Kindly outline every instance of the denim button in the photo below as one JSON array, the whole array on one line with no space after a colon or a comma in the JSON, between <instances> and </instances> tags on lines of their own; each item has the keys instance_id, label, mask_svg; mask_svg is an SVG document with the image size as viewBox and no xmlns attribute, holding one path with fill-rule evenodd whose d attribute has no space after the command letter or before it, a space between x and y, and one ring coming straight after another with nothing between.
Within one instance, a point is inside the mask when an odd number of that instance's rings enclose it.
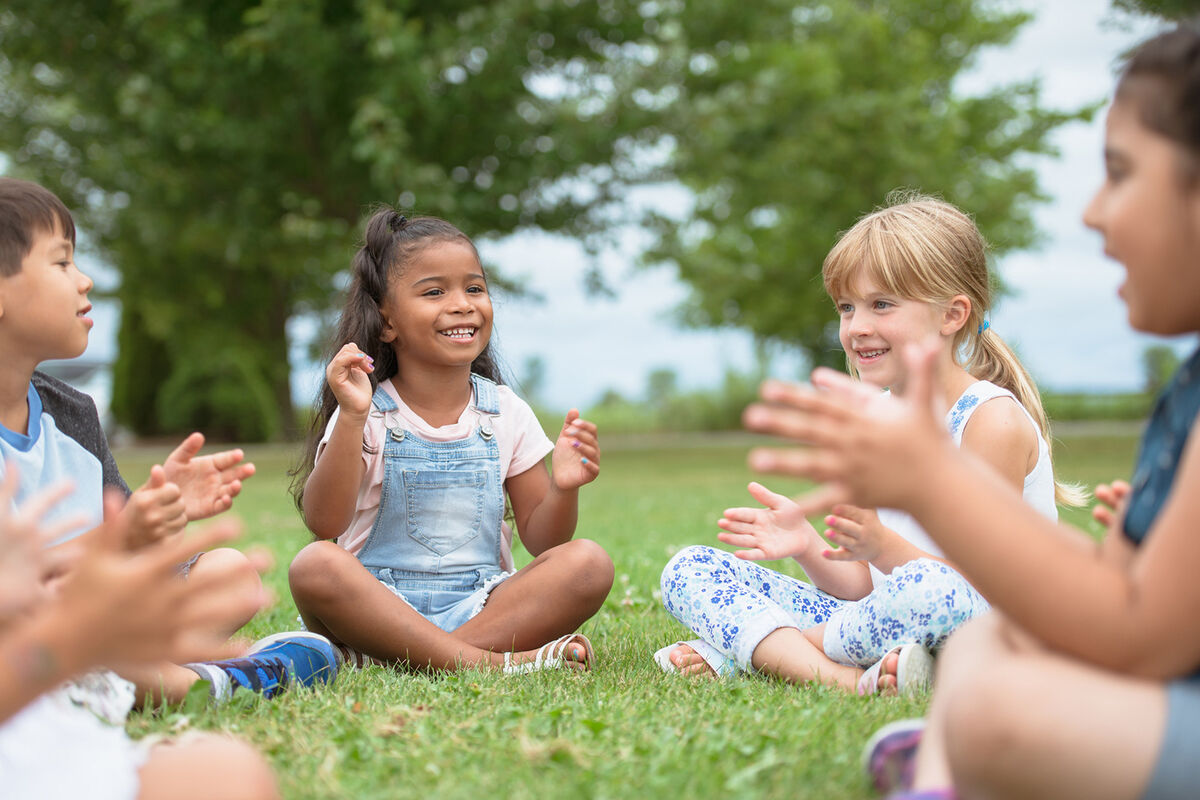
<instances>
[{"instance_id":1,"label":"denim button","mask_svg":"<svg viewBox=\"0 0 1200 800\"><path fill-rule=\"evenodd\" d=\"M484 440L490 440L493 438L494 434L493 430L487 425L485 424L480 426L480 434Z\"/></svg>"},{"instance_id":2,"label":"denim button","mask_svg":"<svg viewBox=\"0 0 1200 800\"><path fill-rule=\"evenodd\" d=\"M390 434L392 439L396 441L403 441L406 435L406 431L403 428L397 427L390 430Z\"/></svg>"}]
</instances>

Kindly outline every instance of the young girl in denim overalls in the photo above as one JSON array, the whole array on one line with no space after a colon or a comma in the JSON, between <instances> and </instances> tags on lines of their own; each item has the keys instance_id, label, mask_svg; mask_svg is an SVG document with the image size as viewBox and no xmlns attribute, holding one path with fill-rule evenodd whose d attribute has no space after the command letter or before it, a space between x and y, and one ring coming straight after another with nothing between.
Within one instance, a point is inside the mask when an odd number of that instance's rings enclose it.
<instances>
[{"instance_id":1,"label":"young girl in denim overalls","mask_svg":"<svg viewBox=\"0 0 1200 800\"><path fill-rule=\"evenodd\" d=\"M530 408L502 383L490 347L492 308L484 272L472 242L452 225L430 217L408 219L388 208L373 214L353 266L353 280L337 333L337 352L328 366L306 462L298 480L297 503L317 539L294 558L288 578L305 626L334 640L354 664L364 659L436 669L482 666L517 672L556 667L589 668L593 655L589 641L574 630L598 610L612 585L613 566L603 549L589 540L574 540L578 489L599 474L597 429L571 409L555 443L546 438ZM505 494L523 544L535 559L514 571ZM543 461L552 452L552 476Z\"/></svg>"}]
</instances>

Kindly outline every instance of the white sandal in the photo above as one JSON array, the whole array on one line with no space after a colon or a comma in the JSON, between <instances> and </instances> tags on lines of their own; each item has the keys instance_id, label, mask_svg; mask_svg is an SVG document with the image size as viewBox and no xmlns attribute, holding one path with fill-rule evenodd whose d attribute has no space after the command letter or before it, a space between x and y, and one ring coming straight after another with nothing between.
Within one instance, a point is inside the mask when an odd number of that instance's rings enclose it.
<instances>
[{"instance_id":1,"label":"white sandal","mask_svg":"<svg viewBox=\"0 0 1200 800\"><path fill-rule=\"evenodd\" d=\"M896 676L898 693L905 695L915 694L927 691L933 679L933 658L929 650L921 644L911 643L893 648L882 658L864 672L857 684L857 690L859 695L868 695L880 693L878 684L885 659L893 653L898 653L897 671Z\"/></svg>"},{"instance_id":2,"label":"white sandal","mask_svg":"<svg viewBox=\"0 0 1200 800\"><path fill-rule=\"evenodd\" d=\"M532 660L516 663L512 662L513 652L504 653L502 673L507 674L521 674L562 668L568 661L564 656L567 646L573 643L581 644L586 649L583 661L568 660L574 663L578 663L585 669L590 669L594 658L594 652L590 642L583 634L575 633L563 636L540 647Z\"/></svg>"},{"instance_id":3,"label":"white sandal","mask_svg":"<svg viewBox=\"0 0 1200 800\"><path fill-rule=\"evenodd\" d=\"M670 655L678 646L685 645L691 647L709 666L717 677L727 677L735 673L737 669L735 662L704 640L697 639L688 641L678 641L660 649L654 653L653 659L666 673L675 673L679 671L674 663L670 662Z\"/></svg>"}]
</instances>

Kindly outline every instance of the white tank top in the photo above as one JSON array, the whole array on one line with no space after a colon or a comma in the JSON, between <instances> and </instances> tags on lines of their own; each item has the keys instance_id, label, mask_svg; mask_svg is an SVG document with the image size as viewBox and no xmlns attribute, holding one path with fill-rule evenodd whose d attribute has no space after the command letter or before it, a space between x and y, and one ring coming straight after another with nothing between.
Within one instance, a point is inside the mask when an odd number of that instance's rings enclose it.
<instances>
[{"instance_id":1,"label":"white tank top","mask_svg":"<svg viewBox=\"0 0 1200 800\"><path fill-rule=\"evenodd\" d=\"M1037 510L1053 519L1057 519L1057 506L1055 500L1055 486L1048 445L1032 417L1010 391L987 381L978 381L966 389L946 415L946 423L956 445L961 446L962 436L968 421L977 408L985 402L1002 397L1012 398L1034 429L1038 444L1038 457L1035 466L1025 477L1023 487L1023 499ZM943 552L909 514L895 509L879 508L877 512L881 523L921 550L942 558ZM874 566L870 565L873 586L878 587L886 576Z\"/></svg>"}]
</instances>

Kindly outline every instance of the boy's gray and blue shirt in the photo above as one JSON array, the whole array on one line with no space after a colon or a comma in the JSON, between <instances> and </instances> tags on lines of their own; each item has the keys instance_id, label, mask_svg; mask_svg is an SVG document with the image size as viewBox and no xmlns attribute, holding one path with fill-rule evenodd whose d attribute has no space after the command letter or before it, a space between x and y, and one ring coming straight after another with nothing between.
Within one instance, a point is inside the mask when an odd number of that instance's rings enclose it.
<instances>
[{"instance_id":1,"label":"boy's gray and blue shirt","mask_svg":"<svg viewBox=\"0 0 1200 800\"><path fill-rule=\"evenodd\" d=\"M120 474L109 447L94 404L90 397L55 378L35 371L28 390L29 418L26 434L12 431L0 424L0 475L13 465L17 468L19 482L14 504L20 504L37 492L68 480L75 490L47 517L47 521L74 514L82 514L88 522L64 538L69 538L95 526L102 520L102 500L104 488L111 486L118 488L127 496L130 492Z\"/></svg>"}]
</instances>

